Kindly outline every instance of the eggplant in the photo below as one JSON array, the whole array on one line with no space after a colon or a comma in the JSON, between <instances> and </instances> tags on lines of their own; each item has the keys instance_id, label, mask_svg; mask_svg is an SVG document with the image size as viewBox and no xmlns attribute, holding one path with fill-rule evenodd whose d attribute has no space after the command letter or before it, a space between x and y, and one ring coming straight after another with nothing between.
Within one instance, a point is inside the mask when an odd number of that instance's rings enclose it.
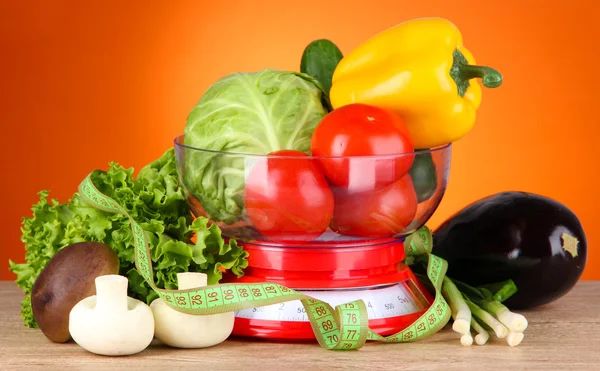
<instances>
[{"instance_id":1,"label":"eggplant","mask_svg":"<svg viewBox=\"0 0 600 371\"><path fill-rule=\"evenodd\" d=\"M580 220L569 208L555 200L533 193L511 191L494 194L474 202L453 215L433 231L433 254L446 259L449 265L447 274L449 278L475 286L490 284L512 279L519 290L506 301L505 305L512 309L528 309L553 302L571 290L583 273L587 259L587 239Z\"/></svg>"}]
</instances>

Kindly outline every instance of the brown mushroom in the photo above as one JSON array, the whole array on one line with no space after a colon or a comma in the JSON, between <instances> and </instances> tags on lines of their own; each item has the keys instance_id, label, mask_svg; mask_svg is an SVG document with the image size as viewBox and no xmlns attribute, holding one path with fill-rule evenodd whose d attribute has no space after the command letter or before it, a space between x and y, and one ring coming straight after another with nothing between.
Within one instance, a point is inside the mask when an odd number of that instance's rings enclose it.
<instances>
[{"instance_id":1,"label":"brown mushroom","mask_svg":"<svg viewBox=\"0 0 600 371\"><path fill-rule=\"evenodd\" d=\"M69 331L69 314L71 310L78 302L87 297L95 295L95 278L102 275L117 274L119 270L119 262L117 254L107 245L97 242L81 242L67 246L55 254L37 278L32 288L31 299L33 316L43 334L51 341L61 343L68 342L71 338Z\"/></svg>"}]
</instances>

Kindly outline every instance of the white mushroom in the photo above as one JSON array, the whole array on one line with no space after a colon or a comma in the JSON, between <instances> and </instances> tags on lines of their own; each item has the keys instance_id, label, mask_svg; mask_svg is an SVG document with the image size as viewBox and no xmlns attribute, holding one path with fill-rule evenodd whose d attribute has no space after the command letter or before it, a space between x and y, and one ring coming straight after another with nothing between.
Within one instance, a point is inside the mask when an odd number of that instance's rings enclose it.
<instances>
[{"instance_id":1,"label":"white mushroom","mask_svg":"<svg viewBox=\"0 0 600 371\"><path fill-rule=\"evenodd\" d=\"M69 323L69 331L74 341L83 348L90 352L101 355L114 356L120 356L138 353L146 349L153 340L154 330L154 321L152 312L148 305L140 301L127 296L128 281L126 277L118 275L104 275L95 278L96 295L85 298L76 304L70 312Z\"/></svg>"},{"instance_id":2,"label":"white mushroom","mask_svg":"<svg viewBox=\"0 0 600 371\"><path fill-rule=\"evenodd\" d=\"M234 312L229 312L210 315L193 315L180 312L172 308L160 298L153 301L150 306L154 314L155 322L155 337L163 343L170 346L180 348L202 348L216 345L226 340L232 333L235 316ZM177 273L178 287L181 290L203 287L207 285L207 275L203 273L188 272L190 273Z\"/></svg>"}]
</instances>

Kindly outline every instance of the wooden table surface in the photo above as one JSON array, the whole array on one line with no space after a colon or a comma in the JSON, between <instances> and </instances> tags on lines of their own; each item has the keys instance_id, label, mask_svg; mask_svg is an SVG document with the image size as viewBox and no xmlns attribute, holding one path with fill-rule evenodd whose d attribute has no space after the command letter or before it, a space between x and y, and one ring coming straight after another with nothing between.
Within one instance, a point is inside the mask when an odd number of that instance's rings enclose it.
<instances>
[{"instance_id":1,"label":"wooden table surface","mask_svg":"<svg viewBox=\"0 0 600 371\"><path fill-rule=\"evenodd\" d=\"M392 370L516 370L543 370L547 371L574 370L600 370L600 282L580 282L568 295L553 303L535 310L521 312L530 321L524 340L518 347L510 348L504 340L493 337L486 345L465 347L460 344L459 337L449 326L426 340L404 344L388 344L369 342L358 351L331 351L320 348L317 343L295 344L248 340L232 338L212 348L189 350L173 349L153 343L148 349L134 356L122 357L98 356L87 352L74 343L56 344L47 340L39 330L24 327L20 315L21 292L13 282L1 281L0 286L0 370L145 370L159 369L169 371L184 369L204 370L314 370L337 369Z\"/></svg>"}]
</instances>

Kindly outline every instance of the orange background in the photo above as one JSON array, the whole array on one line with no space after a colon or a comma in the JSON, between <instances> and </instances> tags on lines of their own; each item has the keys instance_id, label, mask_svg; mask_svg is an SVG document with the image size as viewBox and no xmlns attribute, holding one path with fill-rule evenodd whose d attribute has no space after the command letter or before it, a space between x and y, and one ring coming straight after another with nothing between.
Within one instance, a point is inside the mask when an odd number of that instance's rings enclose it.
<instances>
[{"instance_id":1,"label":"orange background","mask_svg":"<svg viewBox=\"0 0 600 371\"><path fill-rule=\"evenodd\" d=\"M399 0L337 1L317 0L287 1L7 1L0 3L0 92L1 151L0 279L15 279L8 269L8 258L22 262L24 250L19 238L21 217L31 215L30 208L38 200L37 191L51 189L51 196L65 202L90 170L107 167L109 160L137 169L160 156L183 129L187 115L209 84L228 73L272 68L297 70L303 47L315 38L330 38L346 53L374 34L401 21L423 16L440 16L452 20L462 31L466 46L481 64L489 64L501 71L505 80L501 89L485 90L475 129L454 145L451 176L445 199L428 225L434 227L471 201L502 190L525 190L555 198L571 208L581 219L591 247L583 279L600 279L600 254L594 247L600 243L600 230L596 222L600 206L597 138L600 134L597 51L600 34L593 1L489 1L485 4L469 0L417 1Z\"/></svg>"}]
</instances>

